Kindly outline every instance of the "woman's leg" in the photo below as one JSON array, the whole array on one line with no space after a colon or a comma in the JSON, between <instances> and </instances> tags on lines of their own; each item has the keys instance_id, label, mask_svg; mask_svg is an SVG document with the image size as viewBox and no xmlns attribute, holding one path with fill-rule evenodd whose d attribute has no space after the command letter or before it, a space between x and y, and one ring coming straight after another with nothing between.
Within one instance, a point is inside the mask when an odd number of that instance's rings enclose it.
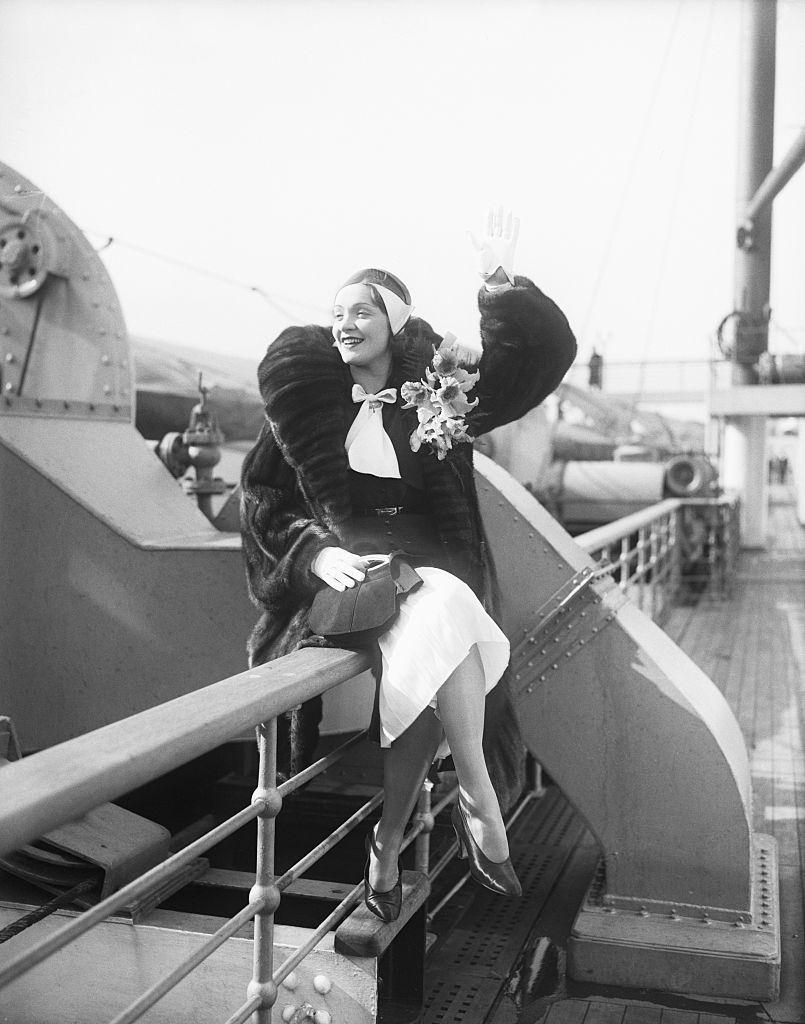
<instances>
[{"instance_id":1,"label":"woman's leg","mask_svg":"<svg viewBox=\"0 0 805 1024\"><path fill-rule=\"evenodd\" d=\"M508 843L497 797L489 776L482 747L485 707L485 679L483 666L477 645L473 645L469 654L439 689L437 696L439 714L450 748L458 779L461 803L464 808L472 835L485 855L493 862L503 862L509 855Z\"/></svg>"},{"instance_id":2,"label":"woman's leg","mask_svg":"<svg viewBox=\"0 0 805 1024\"><path fill-rule=\"evenodd\" d=\"M375 830L375 855L370 858L369 883L374 888L384 893L393 887L397 880L397 860L406 825L414 809L425 778L441 741L442 727L431 708L426 708L411 725L384 752L384 800L381 818Z\"/></svg>"}]
</instances>

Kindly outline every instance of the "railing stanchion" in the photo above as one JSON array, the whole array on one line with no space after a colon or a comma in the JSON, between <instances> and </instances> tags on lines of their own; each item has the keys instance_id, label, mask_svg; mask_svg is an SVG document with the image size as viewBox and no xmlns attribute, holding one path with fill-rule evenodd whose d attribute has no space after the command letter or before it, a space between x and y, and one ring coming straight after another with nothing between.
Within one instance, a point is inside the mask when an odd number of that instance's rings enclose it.
<instances>
[{"instance_id":1,"label":"railing stanchion","mask_svg":"<svg viewBox=\"0 0 805 1024\"><path fill-rule=\"evenodd\" d=\"M647 544L646 535L646 526L641 526L638 533L637 550L637 562L638 606L642 611L645 611L645 594L646 584L645 580L646 572L646 548Z\"/></svg>"},{"instance_id":2,"label":"railing stanchion","mask_svg":"<svg viewBox=\"0 0 805 1024\"><path fill-rule=\"evenodd\" d=\"M250 902L262 900L262 909L254 918L253 978L247 989L247 1000L261 999L254 1015L258 1024L271 1024L272 1007L277 997L277 987L272 980L273 968L273 947L274 913L280 901L280 891L274 883L274 859L275 819L281 808L282 799L276 787L276 718L257 726L257 736L259 755L258 785L252 797L252 803L262 803L264 807L257 819L257 860L255 885L250 892Z\"/></svg>"},{"instance_id":3,"label":"railing stanchion","mask_svg":"<svg viewBox=\"0 0 805 1024\"><path fill-rule=\"evenodd\" d=\"M422 828L415 841L415 869L428 875L430 856L430 834L434 827L435 822L431 807L431 793L434 785L427 777L424 782L419 796L417 813L416 817L422 824Z\"/></svg>"}]
</instances>

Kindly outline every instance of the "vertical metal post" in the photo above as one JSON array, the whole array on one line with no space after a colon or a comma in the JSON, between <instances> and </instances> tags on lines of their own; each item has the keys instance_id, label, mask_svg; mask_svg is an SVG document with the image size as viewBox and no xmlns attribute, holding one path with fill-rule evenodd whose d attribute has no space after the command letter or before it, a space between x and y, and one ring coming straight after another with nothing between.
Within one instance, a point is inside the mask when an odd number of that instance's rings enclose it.
<instances>
[{"instance_id":1,"label":"vertical metal post","mask_svg":"<svg viewBox=\"0 0 805 1024\"><path fill-rule=\"evenodd\" d=\"M671 558L671 599L675 602L679 594L681 583L681 563L682 559L681 544L681 536L682 532L681 521L684 507L680 506L669 515L669 522Z\"/></svg>"},{"instance_id":2,"label":"vertical metal post","mask_svg":"<svg viewBox=\"0 0 805 1024\"><path fill-rule=\"evenodd\" d=\"M742 89L737 191L738 223L742 223L747 205L772 168L775 94L776 0L744 0L741 82ZM732 360L732 381L734 385L755 384L755 365L759 355L767 349L771 259L771 204L757 212L749 232L742 226L738 231L734 277L734 309L740 314ZM744 545L761 548L765 542L766 491L765 474L765 416L730 417L725 423L723 473L725 486L738 488L744 500L742 530Z\"/></svg>"},{"instance_id":3,"label":"vertical metal post","mask_svg":"<svg viewBox=\"0 0 805 1024\"><path fill-rule=\"evenodd\" d=\"M742 87L737 189L738 219L740 224L748 204L773 166L773 144L775 96L776 0L744 0L741 83ZM749 240L740 236L736 252L734 282L734 308L745 316L748 329L755 333L753 346L758 353L767 347L767 319L770 290L771 246L771 206L757 213ZM733 384L754 383L753 360L741 362L741 345L737 342L733 356Z\"/></svg>"},{"instance_id":4,"label":"vertical metal post","mask_svg":"<svg viewBox=\"0 0 805 1024\"><path fill-rule=\"evenodd\" d=\"M415 869L427 875L429 870L430 850L430 834L434 827L435 822L431 809L431 792L434 784L429 779L425 779L419 796L417 817L422 823L422 830L417 836L415 842Z\"/></svg>"},{"instance_id":5,"label":"vertical metal post","mask_svg":"<svg viewBox=\"0 0 805 1024\"><path fill-rule=\"evenodd\" d=\"M649 595L651 607L650 612L652 619L657 620L660 610L660 596L658 584L659 580L658 565L658 531L660 527L659 521L655 519L651 523L649 529L649 552L648 571L650 575L649 585Z\"/></svg>"},{"instance_id":6,"label":"vertical metal post","mask_svg":"<svg viewBox=\"0 0 805 1024\"><path fill-rule=\"evenodd\" d=\"M625 592L627 592L629 576L631 575L629 565L629 538L626 536L621 539L621 548L619 557L620 577L618 582L621 589Z\"/></svg>"},{"instance_id":7,"label":"vertical metal post","mask_svg":"<svg viewBox=\"0 0 805 1024\"><path fill-rule=\"evenodd\" d=\"M646 563L646 536L645 527L640 527L638 533L637 554L638 558L637 567L638 597L638 606L641 610L645 610L645 585Z\"/></svg>"},{"instance_id":8,"label":"vertical metal post","mask_svg":"<svg viewBox=\"0 0 805 1024\"><path fill-rule=\"evenodd\" d=\"M254 933L253 977L247 989L247 999L260 999L260 1004L254 1014L257 1024L271 1024L272 1007L277 997L277 986L272 982L274 913L280 903L280 893L274 882L274 859L275 819L281 808L282 799L276 787L276 718L257 727L257 737L259 756L258 785L252 796L252 804L259 803L264 807L257 819L257 853L256 882L250 893L250 902L262 900L262 910L255 916Z\"/></svg>"}]
</instances>

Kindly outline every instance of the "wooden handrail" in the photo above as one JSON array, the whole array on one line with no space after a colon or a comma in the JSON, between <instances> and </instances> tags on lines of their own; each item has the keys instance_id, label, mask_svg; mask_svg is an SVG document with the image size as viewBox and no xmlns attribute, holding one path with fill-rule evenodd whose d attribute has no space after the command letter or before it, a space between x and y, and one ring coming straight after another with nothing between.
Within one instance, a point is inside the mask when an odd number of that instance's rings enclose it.
<instances>
[{"instance_id":1,"label":"wooden handrail","mask_svg":"<svg viewBox=\"0 0 805 1024\"><path fill-rule=\"evenodd\" d=\"M352 678L369 667L368 656L343 650L307 648L221 681L4 766L0 772L0 854L14 850L63 823L79 817L92 808L148 782L259 724Z\"/></svg>"}]
</instances>

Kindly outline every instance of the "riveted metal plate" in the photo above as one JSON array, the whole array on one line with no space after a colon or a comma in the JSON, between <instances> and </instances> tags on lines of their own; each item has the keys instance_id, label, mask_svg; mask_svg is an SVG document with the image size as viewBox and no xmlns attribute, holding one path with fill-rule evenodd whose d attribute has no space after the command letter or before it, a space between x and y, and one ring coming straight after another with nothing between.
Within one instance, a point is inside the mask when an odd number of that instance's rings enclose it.
<instances>
[{"instance_id":1,"label":"riveted metal plate","mask_svg":"<svg viewBox=\"0 0 805 1024\"><path fill-rule=\"evenodd\" d=\"M658 913L647 903L635 909L622 909L607 902L601 891L600 874L594 879L573 927L568 947L568 972L575 980L647 988L691 994L771 1001L779 996L780 968L780 927L776 843L771 836L755 834L753 852L754 867L751 920L724 920L718 918L718 908L665 907ZM702 910L698 916L688 916L685 911Z\"/></svg>"},{"instance_id":2,"label":"riveted metal plate","mask_svg":"<svg viewBox=\"0 0 805 1024\"><path fill-rule=\"evenodd\" d=\"M616 618L617 609L626 602L625 596L613 586L599 580L594 570L585 568L570 579L538 610L534 627L525 629L523 638L513 647L511 659L511 683L514 696L521 699L531 693L537 685L544 682L567 660L579 653L610 623Z\"/></svg>"}]
</instances>

